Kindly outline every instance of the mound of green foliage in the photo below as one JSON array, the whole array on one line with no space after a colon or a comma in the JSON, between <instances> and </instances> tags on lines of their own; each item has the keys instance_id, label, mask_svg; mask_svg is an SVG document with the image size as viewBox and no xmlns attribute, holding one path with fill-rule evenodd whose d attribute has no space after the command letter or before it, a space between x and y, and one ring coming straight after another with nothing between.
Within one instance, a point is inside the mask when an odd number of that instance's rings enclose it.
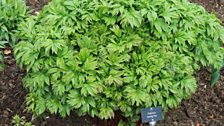
<instances>
[{"instance_id":1,"label":"mound of green foliage","mask_svg":"<svg viewBox=\"0 0 224 126\"><path fill-rule=\"evenodd\" d=\"M18 39L16 36L16 33L18 25L20 22L24 21L24 17L25 19L27 15L28 14L26 5L25 0L0 0L0 69L3 69L3 62L1 49L2 49L6 46L14 46Z\"/></svg>"},{"instance_id":2,"label":"mound of green foliage","mask_svg":"<svg viewBox=\"0 0 224 126\"><path fill-rule=\"evenodd\" d=\"M114 111L120 111L122 115L134 121L138 120L138 115L143 107L162 106L165 112L169 108L177 107L181 100L188 98L196 90L196 80L193 73L202 66L208 66L213 65L217 69L221 67L224 56L224 50L221 46L224 35L224 31L218 19L213 15L208 13L200 6L190 3L185 0L141 0L137 1L133 0L55 0L48 5L43 10L38 16L28 18L26 22L21 23L20 28L20 35L22 39L16 46L15 51L16 59L21 66L26 65L28 73L24 80L24 84L29 91L29 95L26 100L27 101L28 109L39 115L46 111L53 113L58 113L64 117L74 111L81 115L87 114L104 119L114 118Z\"/></svg>"}]
</instances>

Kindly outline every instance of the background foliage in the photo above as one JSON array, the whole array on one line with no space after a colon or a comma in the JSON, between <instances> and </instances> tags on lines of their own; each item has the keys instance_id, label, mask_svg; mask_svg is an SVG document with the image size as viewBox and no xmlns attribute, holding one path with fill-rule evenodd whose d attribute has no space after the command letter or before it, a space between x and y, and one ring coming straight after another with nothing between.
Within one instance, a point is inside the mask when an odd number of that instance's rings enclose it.
<instances>
[{"instance_id":1,"label":"background foliage","mask_svg":"<svg viewBox=\"0 0 224 126\"><path fill-rule=\"evenodd\" d=\"M114 118L114 111L120 111L124 116L129 118L133 121L138 120L138 115L142 107L149 107L161 105L165 111L169 108L177 107L181 100L188 98L196 90L196 81L193 73L202 66L208 66L212 65L217 69L221 68L224 57L224 50L221 46L223 38L224 32L219 20L212 14L208 14L203 7L190 3L185 0L139 0L138 2L131 0L55 0L45 7L39 15L30 17L19 25L20 32L19 33L21 40L16 46L15 51L16 59L20 66L26 65L28 73L24 80L24 84L29 91L29 95L26 100L29 109L37 115L39 115L46 111L53 113L58 113L64 117L74 111L81 115L87 114L104 119Z\"/></svg>"},{"instance_id":2,"label":"background foliage","mask_svg":"<svg viewBox=\"0 0 224 126\"><path fill-rule=\"evenodd\" d=\"M26 18L27 14L28 14L26 5L25 0L0 0L0 70L4 69L3 68L3 61L2 54L1 50L6 46L14 46L18 39L16 36L17 28L18 24Z\"/></svg>"}]
</instances>

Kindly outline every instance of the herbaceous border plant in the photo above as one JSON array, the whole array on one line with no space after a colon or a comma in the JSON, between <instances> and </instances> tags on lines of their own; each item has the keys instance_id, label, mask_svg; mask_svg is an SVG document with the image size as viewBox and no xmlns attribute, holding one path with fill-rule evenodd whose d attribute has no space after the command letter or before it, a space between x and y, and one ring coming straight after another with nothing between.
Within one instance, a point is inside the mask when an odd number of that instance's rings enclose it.
<instances>
[{"instance_id":1,"label":"herbaceous border plant","mask_svg":"<svg viewBox=\"0 0 224 126\"><path fill-rule=\"evenodd\" d=\"M196 81L194 74L200 67L213 65L217 69L221 68L224 57L224 50L221 46L224 35L224 31L219 20L212 14L210 14L202 7L184 0L78 0L54 0L41 11L39 15L30 17L24 22L19 25L21 41L15 47L16 60L21 66L25 65L28 73L24 79L24 85L29 90L29 94L26 100L28 110L32 111L35 115L39 115L47 111L51 113L59 114L64 117L70 114L71 110L81 115L87 114L93 117L98 117L102 119L112 119L115 115L115 111L119 111L124 117L131 119L127 122L134 122L138 120L141 108L157 106L162 106L165 112L169 108L175 108L183 99L187 99L196 89Z\"/></svg>"}]
</instances>

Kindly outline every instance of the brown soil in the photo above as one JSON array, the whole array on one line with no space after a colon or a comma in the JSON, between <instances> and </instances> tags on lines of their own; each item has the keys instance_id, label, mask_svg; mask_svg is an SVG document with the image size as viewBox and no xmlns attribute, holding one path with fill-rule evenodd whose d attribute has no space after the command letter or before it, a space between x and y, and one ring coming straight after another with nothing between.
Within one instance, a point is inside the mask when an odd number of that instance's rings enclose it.
<instances>
[{"instance_id":1,"label":"brown soil","mask_svg":"<svg viewBox=\"0 0 224 126\"><path fill-rule=\"evenodd\" d=\"M31 10L32 8L32 12L34 12L34 13L42 9L43 6L47 4L50 0L27 0L27 5L30 6Z\"/></svg>"},{"instance_id":2,"label":"brown soil","mask_svg":"<svg viewBox=\"0 0 224 126\"><path fill-rule=\"evenodd\" d=\"M182 102L179 108L167 111L165 118L162 122L158 122L158 126L224 126L224 69L222 72L222 76L216 87L212 88L209 83L211 73L207 69L203 69L197 73L196 78L197 76L198 87L196 93L192 95L190 99ZM27 94L26 90L22 86L22 81L23 71L19 71L11 55L6 57L5 61L7 65L4 71L0 72L0 126L11 126L12 117L16 114L21 116L25 116L30 121L33 115L25 111L25 106L24 101ZM97 121L87 116L82 117L78 117L75 113L68 117L63 119L55 115L49 115L51 114L45 116L45 118L39 118L32 122L37 126L93 126L93 122ZM214 13L224 22L224 0L193 0L191 1L196 2L204 6L209 11ZM33 9L33 12L39 11L49 0L27 0L27 4Z\"/></svg>"},{"instance_id":3,"label":"brown soil","mask_svg":"<svg viewBox=\"0 0 224 126\"><path fill-rule=\"evenodd\" d=\"M22 75L18 70L15 64L15 63L12 62L11 57L10 55L8 59L6 60L11 62L5 62L9 65L7 65L5 70L1 72L0 73L0 125L3 126L11 125L11 120L13 115L17 114L21 115L25 115L29 120L31 116L31 114L26 113L22 112L25 110L25 106L23 103L27 93L25 89L22 86Z\"/></svg>"}]
</instances>

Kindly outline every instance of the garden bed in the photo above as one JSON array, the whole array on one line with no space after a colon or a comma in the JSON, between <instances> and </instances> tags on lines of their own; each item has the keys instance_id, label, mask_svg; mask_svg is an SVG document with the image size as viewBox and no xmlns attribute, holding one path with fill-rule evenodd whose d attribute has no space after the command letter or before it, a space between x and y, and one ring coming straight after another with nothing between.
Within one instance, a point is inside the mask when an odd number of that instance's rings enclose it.
<instances>
[{"instance_id":1,"label":"garden bed","mask_svg":"<svg viewBox=\"0 0 224 126\"><path fill-rule=\"evenodd\" d=\"M220 126L224 125L224 71L222 70L221 74L222 74L221 78L217 85L213 88L211 88L210 83L210 77L211 73L206 69L202 69L196 74L198 87L196 93L192 95L190 99L182 102L179 108L168 111L163 121L158 123L159 126L190 126L194 125L199 126ZM25 112L25 106L24 101L27 93L22 84L22 77L24 73L23 71L18 71L18 68L15 63L12 56L8 55L5 61L7 65L5 70L2 72L0 72L0 125L3 126L11 125L12 117L16 114L22 116L26 116L27 120L31 120L32 114ZM34 124L38 125L55 126L93 126L93 119L87 116L83 117L79 117L75 114L71 114L71 116L63 119L55 115L47 115L46 118L40 118L35 120ZM216 13L221 20L224 21L224 8L223 10L224 1L223 3L219 0L193 0L206 7L208 11ZM43 5L47 3L47 0L39 0L36 4L34 0L28 0L27 3L36 11L40 10Z\"/></svg>"}]
</instances>

